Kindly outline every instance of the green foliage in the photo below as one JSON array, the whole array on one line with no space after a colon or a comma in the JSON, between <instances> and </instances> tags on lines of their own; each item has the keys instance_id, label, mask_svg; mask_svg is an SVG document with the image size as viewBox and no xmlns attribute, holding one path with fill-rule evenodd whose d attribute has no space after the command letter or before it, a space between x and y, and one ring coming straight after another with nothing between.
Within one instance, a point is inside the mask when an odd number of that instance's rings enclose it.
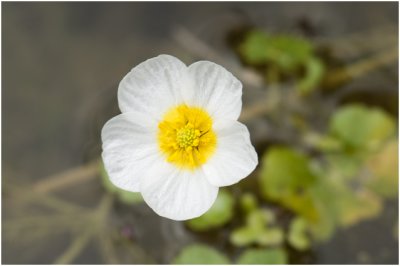
<instances>
[{"instance_id":1,"label":"green foliage","mask_svg":"<svg viewBox=\"0 0 400 266\"><path fill-rule=\"evenodd\" d=\"M172 264L230 264L229 260L226 256L222 254L217 250L211 247L205 245L199 244L194 244L184 248L172 262Z\"/></svg>"},{"instance_id":2,"label":"green foliage","mask_svg":"<svg viewBox=\"0 0 400 266\"><path fill-rule=\"evenodd\" d=\"M269 249L249 249L244 252L238 259L237 263L240 264L287 264L288 262L288 258L286 253L284 249L278 248L273 248Z\"/></svg>"},{"instance_id":3,"label":"green foliage","mask_svg":"<svg viewBox=\"0 0 400 266\"><path fill-rule=\"evenodd\" d=\"M382 204L381 199L374 194L367 190L360 190L356 192L352 191L347 187L343 187L341 192L337 193L339 197L336 202L338 210L338 223L343 226L347 227L357 223L365 219L375 217L381 212L382 208Z\"/></svg>"},{"instance_id":4,"label":"green foliage","mask_svg":"<svg viewBox=\"0 0 400 266\"><path fill-rule=\"evenodd\" d=\"M247 214L251 212L257 208L257 201L254 195L250 193L245 193L241 196L240 201L240 206L243 212Z\"/></svg>"},{"instance_id":5,"label":"green foliage","mask_svg":"<svg viewBox=\"0 0 400 266\"><path fill-rule=\"evenodd\" d=\"M317 215L313 201L308 192L309 188L315 183L316 177L311 168L309 159L303 154L289 148L283 147L272 147L264 157L263 160L260 178L260 189L265 199L271 199L275 201L279 201L282 205L306 217L311 220L317 220Z\"/></svg>"},{"instance_id":6,"label":"green foliage","mask_svg":"<svg viewBox=\"0 0 400 266\"><path fill-rule=\"evenodd\" d=\"M215 202L211 208L206 213L199 217L194 219L188 220L186 223L188 227L195 231L203 231L219 227L224 225L232 219L233 215L234 203L234 199L230 192L225 189L221 189Z\"/></svg>"},{"instance_id":7,"label":"green foliage","mask_svg":"<svg viewBox=\"0 0 400 266\"><path fill-rule=\"evenodd\" d=\"M372 108L367 108L366 106L359 104L353 104L342 107L336 111L330 121L330 130L331 134L339 139L350 148L355 149L374 149L380 146L383 141L394 134L396 126L394 120L386 113L380 109Z\"/></svg>"},{"instance_id":8,"label":"green foliage","mask_svg":"<svg viewBox=\"0 0 400 266\"><path fill-rule=\"evenodd\" d=\"M336 152L334 153L329 153L325 155L326 161L329 168L328 170L331 177L335 179L339 179L343 181L351 181L356 176L360 169L362 162L359 158L347 153L343 152Z\"/></svg>"},{"instance_id":9,"label":"green foliage","mask_svg":"<svg viewBox=\"0 0 400 266\"><path fill-rule=\"evenodd\" d=\"M373 154L367 159L366 164L366 168L370 171L372 175L367 182L367 186L372 190L380 195L388 198L392 198L398 196L398 140L393 139L386 143L380 150Z\"/></svg>"},{"instance_id":10,"label":"green foliage","mask_svg":"<svg viewBox=\"0 0 400 266\"><path fill-rule=\"evenodd\" d=\"M306 40L288 35L281 35L273 36L257 29L249 32L240 48L241 53L244 55L248 63L255 64L262 64L266 62L274 62L280 67L286 70L291 70L299 64L303 62L312 55L312 45Z\"/></svg>"},{"instance_id":11,"label":"green foliage","mask_svg":"<svg viewBox=\"0 0 400 266\"><path fill-rule=\"evenodd\" d=\"M254 243L258 244L262 246L267 246L278 245L282 243L284 238L284 234L282 229L276 226L273 226L275 219L273 212L265 209L255 209L247 214L245 226L240 227L233 230L231 234L230 239L231 243L237 246L246 246Z\"/></svg>"},{"instance_id":12,"label":"green foliage","mask_svg":"<svg viewBox=\"0 0 400 266\"><path fill-rule=\"evenodd\" d=\"M296 218L292 220L290 226L288 236L288 241L290 245L299 250L305 250L309 248L310 246L310 240L307 234L308 225L307 221L299 217L296 217Z\"/></svg>"},{"instance_id":13,"label":"green foliage","mask_svg":"<svg viewBox=\"0 0 400 266\"><path fill-rule=\"evenodd\" d=\"M111 182L109 177L104 167L103 163L101 163L99 167L101 168L100 170L102 182L103 187L109 192L116 195L119 200L124 203L129 204L133 204L140 203L144 201L143 198L139 192L132 192L121 189L117 187Z\"/></svg>"},{"instance_id":14,"label":"green foliage","mask_svg":"<svg viewBox=\"0 0 400 266\"><path fill-rule=\"evenodd\" d=\"M301 93L303 94L307 94L310 92L318 85L322 78L325 72L325 68L321 60L316 57L310 57L304 62L305 66L305 73L306 73L303 78L299 80L298 88Z\"/></svg>"},{"instance_id":15,"label":"green foliage","mask_svg":"<svg viewBox=\"0 0 400 266\"><path fill-rule=\"evenodd\" d=\"M367 179L362 169L365 164L363 157L357 156L357 152L337 151L333 153L327 152L323 161L314 161L306 155L289 148L279 147L271 147L262 160L260 180L262 194L266 200L271 199L275 201L296 213L301 222L294 220L289 231L288 240L291 245L298 249L306 249L310 244L305 234L306 227L314 239L325 240L331 236L337 226L347 227L365 219L377 216L382 211L382 200L376 193L389 197L397 194L397 173L398 163L397 159L398 141L387 142L385 147L374 153L367 161L366 167L373 174ZM385 139L375 137L381 134L372 134L375 140L385 141Z\"/></svg>"},{"instance_id":16,"label":"green foliage","mask_svg":"<svg viewBox=\"0 0 400 266\"><path fill-rule=\"evenodd\" d=\"M239 52L246 63L256 66L266 66L266 76L270 78L275 79L282 75L291 76L297 76L301 69L305 74L299 78L298 88L301 93L306 94L313 90L320 82L324 74L324 65L313 53L313 48L310 42L302 38L289 35L271 35L259 30L254 30L247 33L244 41L239 47Z\"/></svg>"},{"instance_id":17,"label":"green foliage","mask_svg":"<svg viewBox=\"0 0 400 266\"><path fill-rule=\"evenodd\" d=\"M244 225L233 229L230 234L230 242L237 247L258 247L245 250L237 260L238 264L280 264L289 262L287 256L282 246L285 240L292 247L300 251L308 250L314 241L324 241L330 238L338 227L347 227L369 218L376 217L382 211L383 197L391 198L398 195L398 140L394 138L395 122L389 115L378 109L355 104L342 107L332 115L326 135L309 134L305 140L321 153L315 158L289 147L273 146L264 154L259 177L261 196L267 201L272 201L290 210L296 215L291 221L287 233L278 225L279 221L273 211L259 206L255 194L248 192L242 194L239 199L240 210L245 217ZM197 231L205 231L222 226L231 220L234 214L235 198L226 190L222 190L212 208L203 216L186 222L188 227ZM183 250L174 263L197 264L229 263L228 259L211 248L203 246L194 246Z\"/></svg>"}]
</instances>

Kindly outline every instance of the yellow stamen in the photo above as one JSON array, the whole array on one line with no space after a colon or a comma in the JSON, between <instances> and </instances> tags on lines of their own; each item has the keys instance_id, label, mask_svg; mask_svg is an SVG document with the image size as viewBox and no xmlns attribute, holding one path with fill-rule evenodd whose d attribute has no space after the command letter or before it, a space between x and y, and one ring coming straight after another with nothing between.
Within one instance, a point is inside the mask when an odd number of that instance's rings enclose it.
<instances>
[{"instance_id":1,"label":"yellow stamen","mask_svg":"<svg viewBox=\"0 0 400 266\"><path fill-rule=\"evenodd\" d=\"M166 156L167 161L179 167L189 169L194 169L205 163L215 151L216 145L216 136L212 129L212 120L208 113L202 109L197 107L189 107L186 105L180 105L169 110L165 115L163 120L159 124L158 140L160 149Z\"/></svg>"}]
</instances>

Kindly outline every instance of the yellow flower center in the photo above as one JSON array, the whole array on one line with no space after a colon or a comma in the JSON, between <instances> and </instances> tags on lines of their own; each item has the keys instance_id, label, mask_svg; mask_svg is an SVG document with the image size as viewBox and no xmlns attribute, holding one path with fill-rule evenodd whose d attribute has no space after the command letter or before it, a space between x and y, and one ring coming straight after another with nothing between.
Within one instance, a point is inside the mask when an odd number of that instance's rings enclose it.
<instances>
[{"instance_id":1,"label":"yellow flower center","mask_svg":"<svg viewBox=\"0 0 400 266\"><path fill-rule=\"evenodd\" d=\"M216 135L212 129L212 120L208 113L202 109L197 107L190 107L186 105L180 105L169 110L165 115L163 120L159 123L158 140L160 149L166 157L167 161L181 168L190 169L194 169L200 166L206 162L214 152L216 147Z\"/></svg>"}]
</instances>

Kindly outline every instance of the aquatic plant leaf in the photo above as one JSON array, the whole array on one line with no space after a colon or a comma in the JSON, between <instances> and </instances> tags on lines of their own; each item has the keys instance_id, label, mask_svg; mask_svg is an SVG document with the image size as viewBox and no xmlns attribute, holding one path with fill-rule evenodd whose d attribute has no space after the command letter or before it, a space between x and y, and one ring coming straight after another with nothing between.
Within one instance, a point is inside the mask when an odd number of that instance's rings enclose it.
<instances>
[{"instance_id":1,"label":"aquatic plant leaf","mask_svg":"<svg viewBox=\"0 0 400 266\"><path fill-rule=\"evenodd\" d=\"M265 199L271 199L279 202L286 207L306 217L311 220L315 220L317 216L313 200L307 190L311 187L317 178L314 174L310 166L310 162L307 156L290 148L280 147L271 147L263 158L260 179L260 187L262 194Z\"/></svg>"},{"instance_id":2,"label":"aquatic plant leaf","mask_svg":"<svg viewBox=\"0 0 400 266\"><path fill-rule=\"evenodd\" d=\"M251 193L244 193L240 198L240 206L243 212L247 214L255 210L257 207L258 206L256 197Z\"/></svg>"},{"instance_id":3,"label":"aquatic plant leaf","mask_svg":"<svg viewBox=\"0 0 400 266\"><path fill-rule=\"evenodd\" d=\"M299 37L288 35L271 35L259 30L253 30L248 33L244 41L240 47L240 52L249 64L256 64L274 62L282 68L286 70L296 67L300 63L305 62L308 57L312 54L312 44L306 40Z\"/></svg>"},{"instance_id":4,"label":"aquatic plant leaf","mask_svg":"<svg viewBox=\"0 0 400 266\"><path fill-rule=\"evenodd\" d=\"M333 234L336 227L337 218L338 212L335 203L336 198L339 196L334 189L334 185L326 178L321 178L312 188L309 192L314 200L315 208L318 218L315 220L307 220L308 224L308 228L313 238L318 241L325 241L329 239Z\"/></svg>"},{"instance_id":5,"label":"aquatic plant leaf","mask_svg":"<svg viewBox=\"0 0 400 266\"><path fill-rule=\"evenodd\" d=\"M305 141L310 145L311 145L319 150L324 152L339 151L343 150L343 144L341 140L329 135L321 135L313 133L308 133L305 137Z\"/></svg>"},{"instance_id":6,"label":"aquatic plant leaf","mask_svg":"<svg viewBox=\"0 0 400 266\"><path fill-rule=\"evenodd\" d=\"M330 177L338 180L339 179L343 181L349 181L355 178L360 170L362 164L362 160L356 157L346 153L340 152L336 152L338 153L326 154L326 159L328 164Z\"/></svg>"},{"instance_id":7,"label":"aquatic plant leaf","mask_svg":"<svg viewBox=\"0 0 400 266\"><path fill-rule=\"evenodd\" d=\"M288 241L290 245L299 250L305 250L309 248L310 246L310 240L307 234L308 225L307 221L300 217L296 217L296 218L292 220L290 225L288 237Z\"/></svg>"},{"instance_id":8,"label":"aquatic plant leaf","mask_svg":"<svg viewBox=\"0 0 400 266\"><path fill-rule=\"evenodd\" d=\"M375 217L381 212L382 208L382 201L378 196L371 192L367 190L360 190L355 193L352 191L346 189L348 188L343 188L343 192L338 196L337 203L339 207L339 215L338 217L340 225L347 227L357 223L362 220L370 218Z\"/></svg>"},{"instance_id":9,"label":"aquatic plant leaf","mask_svg":"<svg viewBox=\"0 0 400 266\"><path fill-rule=\"evenodd\" d=\"M248 33L244 41L239 48L242 55L248 63L253 64L260 64L264 63L270 59L268 55L268 51L265 50L269 45L269 36L265 33L261 31L257 30L253 30Z\"/></svg>"},{"instance_id":10,"label":"aquatic plant leaf","mask_svg":"<svg viewBox=\"0 0 400 266\"><path fill-rule=\"evenodd\" d=\"M305 63L305 73L304 77L300 79L298 83L297 88L301 94L307 94L309 93L316 88L322 79L325 72L325 68L322 62L322 61L315 57L310 56L306 62Z\"/></svg>"},{"instance_id":11,"label":"aquatic plant leaf","mask_svg":"<svg viewBox=\"0 0 400 266\"><path fill-rule=\"evenodd\" d=\"M195 231L204 231L219 227L224 225L232 219L234 210L234 203L235 205L234 199L232 195L229 191L225 189L221 189L213 206L206 213L201 216L197 218L186 221L186 225L191 229Z\"/></svg>"},{"instance_id":12,"label":"aquatic plant leaf","mask_svg":"<svg viewBox=\"0 0 400 266\"><path fill-rule=\"evenodd\" d=\"M230 239L231 243L237 246L245 246L255 242L259 236L259 235L263 233L268 223L272 221L273 217L270 216L272 215L269 211L260 209L256 209L246 215L246 222L245 226L236 229L231 232Z\"/></svg>"},{"instance_id":13,"label":"aquatic plant leaf","mask_svg":"<svg viewBox=\"0 0 400 266\"><path fill-rule=\"evenodd\" d=\"M269 210L265 209L256 209L246 215L246 222L245 226L236 229L231 232L230 239L231 243L237 246L246 246L251 244L256 243L263 246L272 245L278 245L282 243L284 239L284 234L281 228L272 225L275 221L275 216L273 212Z\"/></svg>"},{"instance_id":14,"label":"aquatic plant leaf","mask_svg":"<svg viewBox=\"0 0 400 266\"><path fill-rule=\"evenodd\" d=\"M230 241L233 245L241 247L242 246L246 246L252 244L257 238L261 231L262 233L264 229L255 228L247 226L243 226L232 231L231 235L230 236Z\"/></svg>"},{"instance_id":15,"label":"aquatic plant leaf","mask_svg":"<svg viewBox=\"0 0 400 266\"><path fill-rule=\"evenodd\" d=\"M284 233L282 229L277 227L271 228L267 227L263 232L257 235L256 240L255 242L262 246L274 246L282 244L284 240Z\"/></svg>"},{"instance_id":16,"label":"aquatic plant leaf","mask_svg":"<svg viewBox=\"0 0 400 266\"><path fill-rule=\"evenodd\" d=\"M398 196L398 140L394 139L385 144L379 151L371 155L371 157L367 159L366 163L366 167L372 174L370 178L367 182L367 186L372 190L380 195L388 198L392 198Z\"/></svg>"},{"instance_id":17,"label":"aquatic plant leaf","mask_svg":"<svg viewBox=\"0 0 400 266\"><path fill-rule=\"evenodd\" d=\"M132 192L121 189L117 187L111 182L105 169L103 164L101 163L100 165L101 169L100 169L102 184L105 189L109 192L116 195L118 199L119 200L124 203L128 204L132 204L144 202L144 200L140 192Z\"/></svg>"},{"instance_id":18,"label":"aquatic plant leaf","mask_svg":"<svg viewBox=\"0 0 400 266\"><path fill-rule=\"evenodd\" d=\"M240 264L287 264L288 262L288 257L284 249L279 248L261 249L256 249L252 248L254 249L249 249L243 252L238 259L237 263Z\"/></svg>"},{"instance_id":19,"label":"aquatic plant leaf","mask_svg":"<svg viewBox=\"0 0 400 266\"><path fill-rule=\"evenodd\" d=\"M265 209L257 209L248 214L246 218L246 224L251 227L258 228L263 228L267 225L273 223L275 220L275 216L273 212L269 210Z\"/></svg>"},{"instance_id":20,"label":"aquatic plant leaf","mask_svg":"<svg viewBox=\"0 0 400 266\"><path fill-rule=\"evenodd\" d=\"M201 244L194 244L185 247L172 262L172 264L230 264L229 259L219 251L209 246Z\"/></svg>"},{"instance_id":21,"label":"aquatic plant leaf","mask_svg":"<svg viewBox=\"0 0 400 266\"><path fill-rule=\"evenodd\" d=\"M380 144L389 137L393 135L395 131L395 123L392 117L381 109L373 108L369 108L360 104L349 104L337 110L330 121L330 132L335 136L339 138L351 148L372 149L379 147Z\"/></svg>"}]
</instances>

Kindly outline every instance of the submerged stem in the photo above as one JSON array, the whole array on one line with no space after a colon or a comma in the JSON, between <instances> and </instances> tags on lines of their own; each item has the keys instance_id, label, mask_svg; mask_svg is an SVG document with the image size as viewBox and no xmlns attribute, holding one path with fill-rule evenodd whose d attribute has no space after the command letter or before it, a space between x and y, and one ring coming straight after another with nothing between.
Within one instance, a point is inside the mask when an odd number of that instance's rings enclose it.
<instances>
[{"instance_id":1,"label":"submerged stem","mask_svg":"<svg viewBox=\"0 0 400 266\"><path fill-rule=\"evenodd\" d=\"M89 227L88 230L82 234L77 237L74 242L72 242L70 246L55 260L54 264L70 264L80 253L86 246L94 232Z\"/></svg>"},{"instance_id":2,"label":"submerged stem","mask_svg":"<svg viewBox=\"0 0 400 266\"><path fill-rule=\"evenodd\" d=\"M95 177L99 169L98 164L100 163L96 160L85 165L76 167L60 173L48 177L38 182L33 186L33 190L37 192L46 193L50 192L85 181L89 180Z\"/></svg>"}]
</instances>

